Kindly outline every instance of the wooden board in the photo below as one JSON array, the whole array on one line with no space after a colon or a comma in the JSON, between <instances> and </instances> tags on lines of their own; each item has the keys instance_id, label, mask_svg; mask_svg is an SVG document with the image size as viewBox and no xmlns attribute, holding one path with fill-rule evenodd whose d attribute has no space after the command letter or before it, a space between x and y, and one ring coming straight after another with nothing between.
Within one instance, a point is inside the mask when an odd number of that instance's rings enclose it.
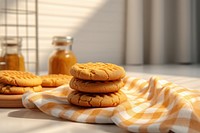
<instances>
[{"instance_id":1,"label":"wooden board","mask_svg":"<svg viewBox=\"0 0 200 133\"><path fill-rule=\"evenodd\" d=\"M0 108L15 108L24 107L22 103L22 95L6 95L0 94ZM43 88L43 92L45 90L55 89L53 88Z\"/></svg>"},{"instance_id":2,"label":"wooden board","mask_svg":"<svg viewBox=\"0 0 200 133\"><path fill-rule=\"evenodd\" d=\"M0 107L15 107L13 108L19 107L23 107L22 100L22 95L6 95L0 94Z\"/></svg>"}]
</instances>

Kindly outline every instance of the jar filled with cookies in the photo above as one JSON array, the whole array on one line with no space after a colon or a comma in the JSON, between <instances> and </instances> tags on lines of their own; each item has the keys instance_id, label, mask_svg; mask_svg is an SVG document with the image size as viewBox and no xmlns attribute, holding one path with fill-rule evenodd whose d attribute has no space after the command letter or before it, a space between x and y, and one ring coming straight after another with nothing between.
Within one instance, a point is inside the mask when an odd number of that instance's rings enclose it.
<instances>
[{"instance_id":1,"label":"jar filled with cookies","mask_svg":"<svg viewBox=\"0 0 200 133\"><path fill-rule=\"evenodd\" d=\"M22 38L16 37L3 37L2 39L1 37L2 52L0 60L1 58L1 70L10 70L25 71L25 67L24 58L21 52L22 40Z\"/></svg>"},{"instance_id":2,"label":"jar filled with cookies","mask_svg":"<svg viewBox=\"0 0 200 133\"><path fill-rule=\"evenodd\" d=\"M71 68L77 61L76 57L72 50L73 38L70 36L54 36L53 39L52 43L54 46L54 50L52 54L50 55L49 62L48 73L51 74L63 74L70 75L70 70Z\"/></svg>"}]
</instances>

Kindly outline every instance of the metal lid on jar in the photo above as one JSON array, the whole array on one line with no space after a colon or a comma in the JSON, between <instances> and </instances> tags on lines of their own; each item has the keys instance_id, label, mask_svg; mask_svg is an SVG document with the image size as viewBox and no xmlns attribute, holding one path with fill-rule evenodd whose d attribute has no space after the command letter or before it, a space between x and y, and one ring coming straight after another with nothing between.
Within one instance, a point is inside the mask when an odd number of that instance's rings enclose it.
<instances>
[{"instance_id":1,"label":"metal lid on jar","mask_svg":"<svg viewBox=\"0 0 200 133\"><path fill-rule=\"evenodd\" d=\"M69 36L54 36L53 39L52 44L58 46L63 46L72 45L73 41L73 37Z\"/></svg>"},{"instance_id":2,"label":"metal lid on jar","mask_svg":"<svg viewBox=\"0 0 200 133\"><path fill-rule=\"evenodd\" d=\"M1 44L4 46L21 46L22 40L22 38L20 37L1 37L0 40L1 40Z\"/></svg>"}]
</instances>

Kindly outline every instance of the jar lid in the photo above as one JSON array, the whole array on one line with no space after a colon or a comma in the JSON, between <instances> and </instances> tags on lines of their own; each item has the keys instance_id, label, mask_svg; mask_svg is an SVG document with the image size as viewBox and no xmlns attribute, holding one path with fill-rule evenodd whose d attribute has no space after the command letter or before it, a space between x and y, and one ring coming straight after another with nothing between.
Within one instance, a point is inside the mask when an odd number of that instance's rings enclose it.
<instances>
[{"instance_id":1,"label":"jar lid","mask_svg":"<svg viewBox=\"0 0 200 133\"><path fill-rule=\"evenodd\" d=\"M52 44L58 46L63 46L72 45L73 41L73 37L69 36L54 36L53 39Z\"/></svg>"},{"instance_id":2,"label":"jar lid","mask_svg":"<svg viewBox=\"0 0 200 133\"><path fill-rule=\"evenodd\" d=\"M3 46L21 46L22 40L22 38L20 37L0 37L1 43Z\"/></svg>"}]
</instances>

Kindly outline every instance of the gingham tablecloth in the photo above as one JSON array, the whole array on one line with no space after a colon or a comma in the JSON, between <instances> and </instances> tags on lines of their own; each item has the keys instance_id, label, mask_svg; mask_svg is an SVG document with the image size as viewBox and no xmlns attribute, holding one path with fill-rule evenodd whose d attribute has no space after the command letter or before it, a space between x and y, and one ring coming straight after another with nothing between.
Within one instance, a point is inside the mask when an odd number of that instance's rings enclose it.
<instances>
[{"instance_id":1,"label":"gingham tablecloth","mask_svg":"<svg viewBox=\"0 0 200 133\"><path fill-rule=\"evenodd\" d=\"M194 133L200 132L200 91L183 87L159 78L160 77L152 77L148 80L132 77L127 77L123 79L125 84L122 90L127 96L128 100L116 107L100 108L85 108L74 106L69 104L66 97L72 91L68 85L61 86L55 89L38 93L30 92L25 93L22 98L23 105L27 108L37 108L46 114L64 119L78 122L93 123L114 123L118 126L132 132L153 132L151 133L160 132L169 132L169 131L185 133L187 132Z\"/></svg>"}]
</instances>

